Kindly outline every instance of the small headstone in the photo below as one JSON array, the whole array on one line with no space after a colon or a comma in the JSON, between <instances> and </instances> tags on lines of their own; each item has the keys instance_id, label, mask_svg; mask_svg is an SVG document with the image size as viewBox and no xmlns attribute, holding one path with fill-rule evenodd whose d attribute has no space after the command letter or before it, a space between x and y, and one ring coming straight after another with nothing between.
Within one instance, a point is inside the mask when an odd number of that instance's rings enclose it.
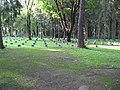
<instances>
[{"instance_id":1,"label":"small headstone","mask_svg":"<svg viewBox=\"0 0 120 90\"><path fill-rule=\"evenodd\" d=\"M24 43L21 44L24 45Z\"/></svg>"},{"instance_id":2,"label":"small headstone","mask_svg":"<svg viewBox=\"0 0 120 90\"><path fill-rule=\"evenodd\" d=\"M46 44L45 40L44 43Z\"/></svg>"},{"instance_id":3,"label":"small headstone","mask_svg":"<svg viewBox=\"0 0 120 90\"><path fill-rule=\"evenodd\" d=\"M21 45L18 45L19 48Z\"/></svg>"},{"instance_id":4,"label":"small headstone","mask_svg":"<svg viewBox=\"0 0 120 90\"><path fill-rule=\"evenodd\" d=\"M101 45L104 45L104 41L101 41Z\"/></svg>"},{"instance_id":5,"label":"small headstone","mask_svg":"<svg viewBox=\"0 0 120 90\"><path fill-rule=\"evenodd\" d=\"M34 45L30 45L33 47L34 47Z\"/></svg>"},{"instance_id":6,"label":"small headstone","mask_svg":"<svg viewBox=\"0 0 120 90\"><path fill-rule=\"evenodd\" d=\"M60 47L62 45L59 44L58 46Z\"/></svg>"},{"instance_id":7,"label":"small headstone","mask_svg":"<svg viewBox=\"0 0 120 90\"><path fill-rule=\"evenodd\" d=\"M12 45L13 45L13 43L9 43Z\"/></svg>"},{"instance_id":8,"label":"small headstone","mask_svg":"<svg viewBox=\"0 0 120 90\"><path fill-rule=\"evenodd\" d=\"M96 44L96 40L92 43L95 45Z\"/></svg>"},{"instance_id":9,"label":"small headstone","mask_svg":"<svg viewBox=\"0 0 120 90\"><path fill-rule=\"evenodd\" d=\"M98 45L95 46L98 47Z\"/></svg>"},{"instance_id":10,"label":"small headstone","mask_svg":"<svg viewBox=\"0 0 120 90\"><path fill-rule=\"evenodd\" d=\"M109 40L108 43L109 44L110 44Z\"/></svg>"},{"instance_id":11,"label":"small headstone","mask_svg":"<svg viewBox=\"0 0 120 90\"><path fill-rule=\"evenodd\" d=\"M7 47L7 45L4 46Z\"/></svg>"},{"instance_id":12,"label":"small headstone","mask_svg":"<svg viewBox=\"0 0 120 90\"><path fill-rule=\"evenodd\" d=\"M33 43L34 46L36 43Z\"/></svg>"},{"instance_id":13,"label":"small headstone","mask_svg":"<svg viewBox=\"0 0 120 90\"><path fill-rule=\"evenodd\" d=\"M112 46L114 45L110 42L107 43Z\"/></svg>"},{"instance_id":14,"label":"small headstone","mask_svg":"<svg viewBox=\"0 0 120 90\"><path fill-rule=\"evenodd\" d=\"M114 46L112 45L114 44L110 43L111 46Z\"/></svg>"},{"instance_id":15,"label":"small headstone","mask_svg":"<svg viewBox=\"0 0 120 90\"><path fill-rule=\"evenodd\" d=\"M24 42L27 43L27 41Z\"/></svg>"},{"instance_id":16,"label":"small headstone","mask_svg":"<svg viewBox=\"0 0 120 90\"><path fill-rule=\"evenodd\" d=\"M87 41L86 44L87 46L89 43L89 41Z\"/></svg>"},{"instance_id":17,"label":"small headstone","mask_svg":"<svg viewBox=\"0 0 120 90\"><path fill-rule=\"evenodd\" d=\"M72 47L75 45L70 45Z\"/></svg>"},{"instance_id":18,"label":"small headstone","mask_svg":"<svg viewBox=\"0 0 120 90\"><path fill-rule=\"evenodd\" d=\"M48 47L47 43L46 45L45 43L45 47Z\"/></svg>"},{"instance_id":19,"label":"small headstone","mask_svg":"<svg viewBox=\"0 0 120 90\"><path fill-rule=\"evenodd\" d=\"M47 44L45 41L44 44Z\"/></svg>"},{"instance_id":20,"label":"small headstone","mask_svg":"<svg viewBox=\"0 0 120 90\"><path fill-rule=\"evenodd\" d=\"M72 40L72 43L74 43L76 42Z\"/></svg>"},{"instance_id":21,"label":"small headstone","mask_svg":"<svg viewBox=\"0 0 120 90\"><path fill-rule=\"evenodd\" d=\"M8 41L5 41L5 43L8 43Z\"/></svg>"},{"instance_id":22,"label":"small headstone","mask_svg":"<svg viewBox=\"0 0 120 90\"><path fill-rule=\"evenodd\" d=\"M88 45L88 42L86 42L85 45Z\"/></svg>"},{"instance_id":23,"label":"small headstone","mask_svg":"<svg viewBox=\"0 0 120 90\"><path fill-rule=\"evenodd\" d=\"M14 42L17 43L17 41Z\"/></svg>"}]
</instances>

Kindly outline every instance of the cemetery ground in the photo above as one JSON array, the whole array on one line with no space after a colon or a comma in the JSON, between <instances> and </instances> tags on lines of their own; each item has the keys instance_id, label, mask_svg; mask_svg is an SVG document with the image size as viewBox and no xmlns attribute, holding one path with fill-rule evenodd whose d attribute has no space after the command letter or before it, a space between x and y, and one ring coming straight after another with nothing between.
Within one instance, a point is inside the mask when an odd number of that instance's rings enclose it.
<instances>
[{"instance_id":1,"label":"cemetery ground","mask_svg":"<svg viewBox=\"0 0 120 90\"><path fill-rule=\"evenodd\" d=\"M89 44L87 45L88 49L82 49L76 48L76 42L77 41L73 40L73 43L68 43L62 40L50 39L47 38L41 39L34 38L31 42L25 38L4 38L4 44L6 48L2 50L0 50L0 90L78 90L79 86L85 85L91 88L91 90L120 90L120 47L119 42L109 42L109 46L107 41L102 45L98 45L102 42L97 42L97 44L93 41L95 40L90 40ZM94 46L92 42L94 42L95 45Z\"/></svg>"}]
</instances>

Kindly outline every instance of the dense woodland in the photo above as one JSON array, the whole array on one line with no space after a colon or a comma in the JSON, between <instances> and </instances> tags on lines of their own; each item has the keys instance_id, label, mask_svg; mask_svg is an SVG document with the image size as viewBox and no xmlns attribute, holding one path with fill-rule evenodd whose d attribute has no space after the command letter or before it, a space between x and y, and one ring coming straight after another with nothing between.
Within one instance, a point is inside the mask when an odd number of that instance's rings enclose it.
<instances>
[{"instance_id":1,"label":"dense woodland","mask_svg":"<svg viewBox=\"0 0 120 90\"><path fill-rule=\"evenodd\" d=\"M100 40L102 39L103 41L108 40L113 40L120 39L120 1L118 0L0 0L0 48L4 48L2 37L7 37L11 36L12 37L24 37L24 36L29 38L31 41L33 37L37 37L41 38L45 37L58 38L62 38L68 41L69 42L71 42L71 38L79 39L78 40L78 47L85 48L84 40L85 42L89 39L95 39Z\"/></svg>"}]
</instances>

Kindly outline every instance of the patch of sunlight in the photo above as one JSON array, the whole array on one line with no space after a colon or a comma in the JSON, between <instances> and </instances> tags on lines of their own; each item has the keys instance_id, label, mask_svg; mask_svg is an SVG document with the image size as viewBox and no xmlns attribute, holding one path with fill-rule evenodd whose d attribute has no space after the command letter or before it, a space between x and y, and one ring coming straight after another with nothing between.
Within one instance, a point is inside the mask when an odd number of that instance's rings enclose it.
<instances>
[{"instance_id":1,"label":"patch of sunlight","mask_svg":"<svg viewBox=\"0 0 120 90\"><path fill-rule=\"evenodd\" d=\"M16 45L12 45L13 48L20 48ZM25 46L21 45L21 47L28 48L30 48L30 46Z\"/></svg>"},{"instance_id":2,"label":"patch of sunlight","mask_svg":"<svg viewBox=\"0 0 120 90\"><path fill-rule=\"evenodd\" d=\"M102 45L98 45L98 48L102 48L109 49L120 50L120 46L108 46ZM88 45L91 47L96 47L96 45Z\"/></svg>"},{"instance_id":3,"label":"patch of sunlight","mask_svg":"<svg viewBox=\"0 0 120 90\"><path fill-rule=\"evenodd\" d=\"M2 83L9 82L9 79L11 83L15 81L16 82L18 82L16 83L22 86L25 87L29 88L27 87L31 87L35 86L36 82L34 79L33 81L31 77L30 79L30 77L17 74L10 71L6 71L0 74L0 80L1 78L0 83ZM3 81L4 81L5 82L3 82Z\"/></svg>"},{"instance_id":4,"label":"patch of sunlight","mask_svg":"<svg viewBox=\"0 0 120 90\"><path fill-rule=\"evenodd\" d=\"M29 63L32 65L33 65L36 64L34 65L39 64L44 66L48 64L41 62L33 61Z\"/></svg>"},{"instance_id":5,"label":"patch of sunlight","mask_svg":"<svg viewBox=\"0 0 120 90\"><path fill-rule=\"evenodd\" d=\"M41 47L36 45L35 47L22 45L19 47L16 45L9 45L10 48L39 48Z\"/></svg>"},{"instance_id":6,"label":"patch of sunlight","mask_svg":"<svg viewBox=\"0 0 120 90\"><path fill-rule=\"evenodd\" d=\"M63 50L57 49L46 49L49 51L61 51Z\"/></svg>"}]
</instances>

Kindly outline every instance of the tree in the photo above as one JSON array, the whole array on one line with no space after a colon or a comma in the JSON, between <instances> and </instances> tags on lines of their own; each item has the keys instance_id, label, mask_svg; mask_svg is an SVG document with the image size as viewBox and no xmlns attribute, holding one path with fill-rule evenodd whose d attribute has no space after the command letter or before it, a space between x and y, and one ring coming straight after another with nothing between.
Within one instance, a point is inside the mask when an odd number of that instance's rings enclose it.
<instances>
[{"instance_id":1,"label":"tree","mask_svg":"<svg viewBox=\"0 0 120 90\"><path fill-rule=\"evenodd\" d=\"M84 9L85 4L84 6L85 0L80 0L80 5L79 14L78 27L78 47L81 48L86 48L85 44L84 43L84 29L83 31L84 23L84 19L85 7Z\"/></svg>"},{"instance_id":2,"label":"tree","mask_svg":"<svg viewBox=\"0 0 120 90\"><path fill-rule=\"evenodd\" d=\"M0 49L3 49L4 48L2 36L2 27L1 16L1 12L0 14Z\"/></svg>"},{"instance_id":3,"label":"tree","mask_svg":"<svg viewBox=\"0 0 120 90\"><path fill-rule=\"evenodd\" d=\"M13 35L14 30L15 20L18 14L19 15L20 14L20 10L22 6L20 2L17 0L5 0L4 3L4 9L3 18L5 21L6 22L7 22L10 36L14 36Z\"/></svg>"},{"instance_id":4,"label":"tree","mask_svg":"<svg viewBox=\"0 0 120 90\"><path fill-rule=\"evenodd\" d=\"M25 0L25 1L27 12L26 21L27 19L26 23L28 34L29 41L30 40L32 40L31 35L31 18L32 6L33 6L34 0L30 1L31 0Z\"/></svg>"},{"instance_id":5,"label":"tree","mask_svg":"<svg viewBox=\"0 0 120 90\"><path fill-rule=\"evenodd\" d=\"M2 24L1 15L3 11L3 8L2 3L3 5L2 0L0 2L0 49L3 49L4 48L2 36Z\"/></svg>"},{"instance_id":6,"label":"tree","mask_svg":"<svg viewBox=\"0 0 120 90\"><path fill-rule=\"evenodd\" d=\"M71 40L71 34L74 28L75 22L76 14L79 8L79 1L81 0L67 0L69 1L63 0L54 0L55 3L57 8L57 12L59 16L61 21L60 22L62 26L62 27L65 32L67 36L67 41L70 42Z\"/></svg>"}]
</instances>

